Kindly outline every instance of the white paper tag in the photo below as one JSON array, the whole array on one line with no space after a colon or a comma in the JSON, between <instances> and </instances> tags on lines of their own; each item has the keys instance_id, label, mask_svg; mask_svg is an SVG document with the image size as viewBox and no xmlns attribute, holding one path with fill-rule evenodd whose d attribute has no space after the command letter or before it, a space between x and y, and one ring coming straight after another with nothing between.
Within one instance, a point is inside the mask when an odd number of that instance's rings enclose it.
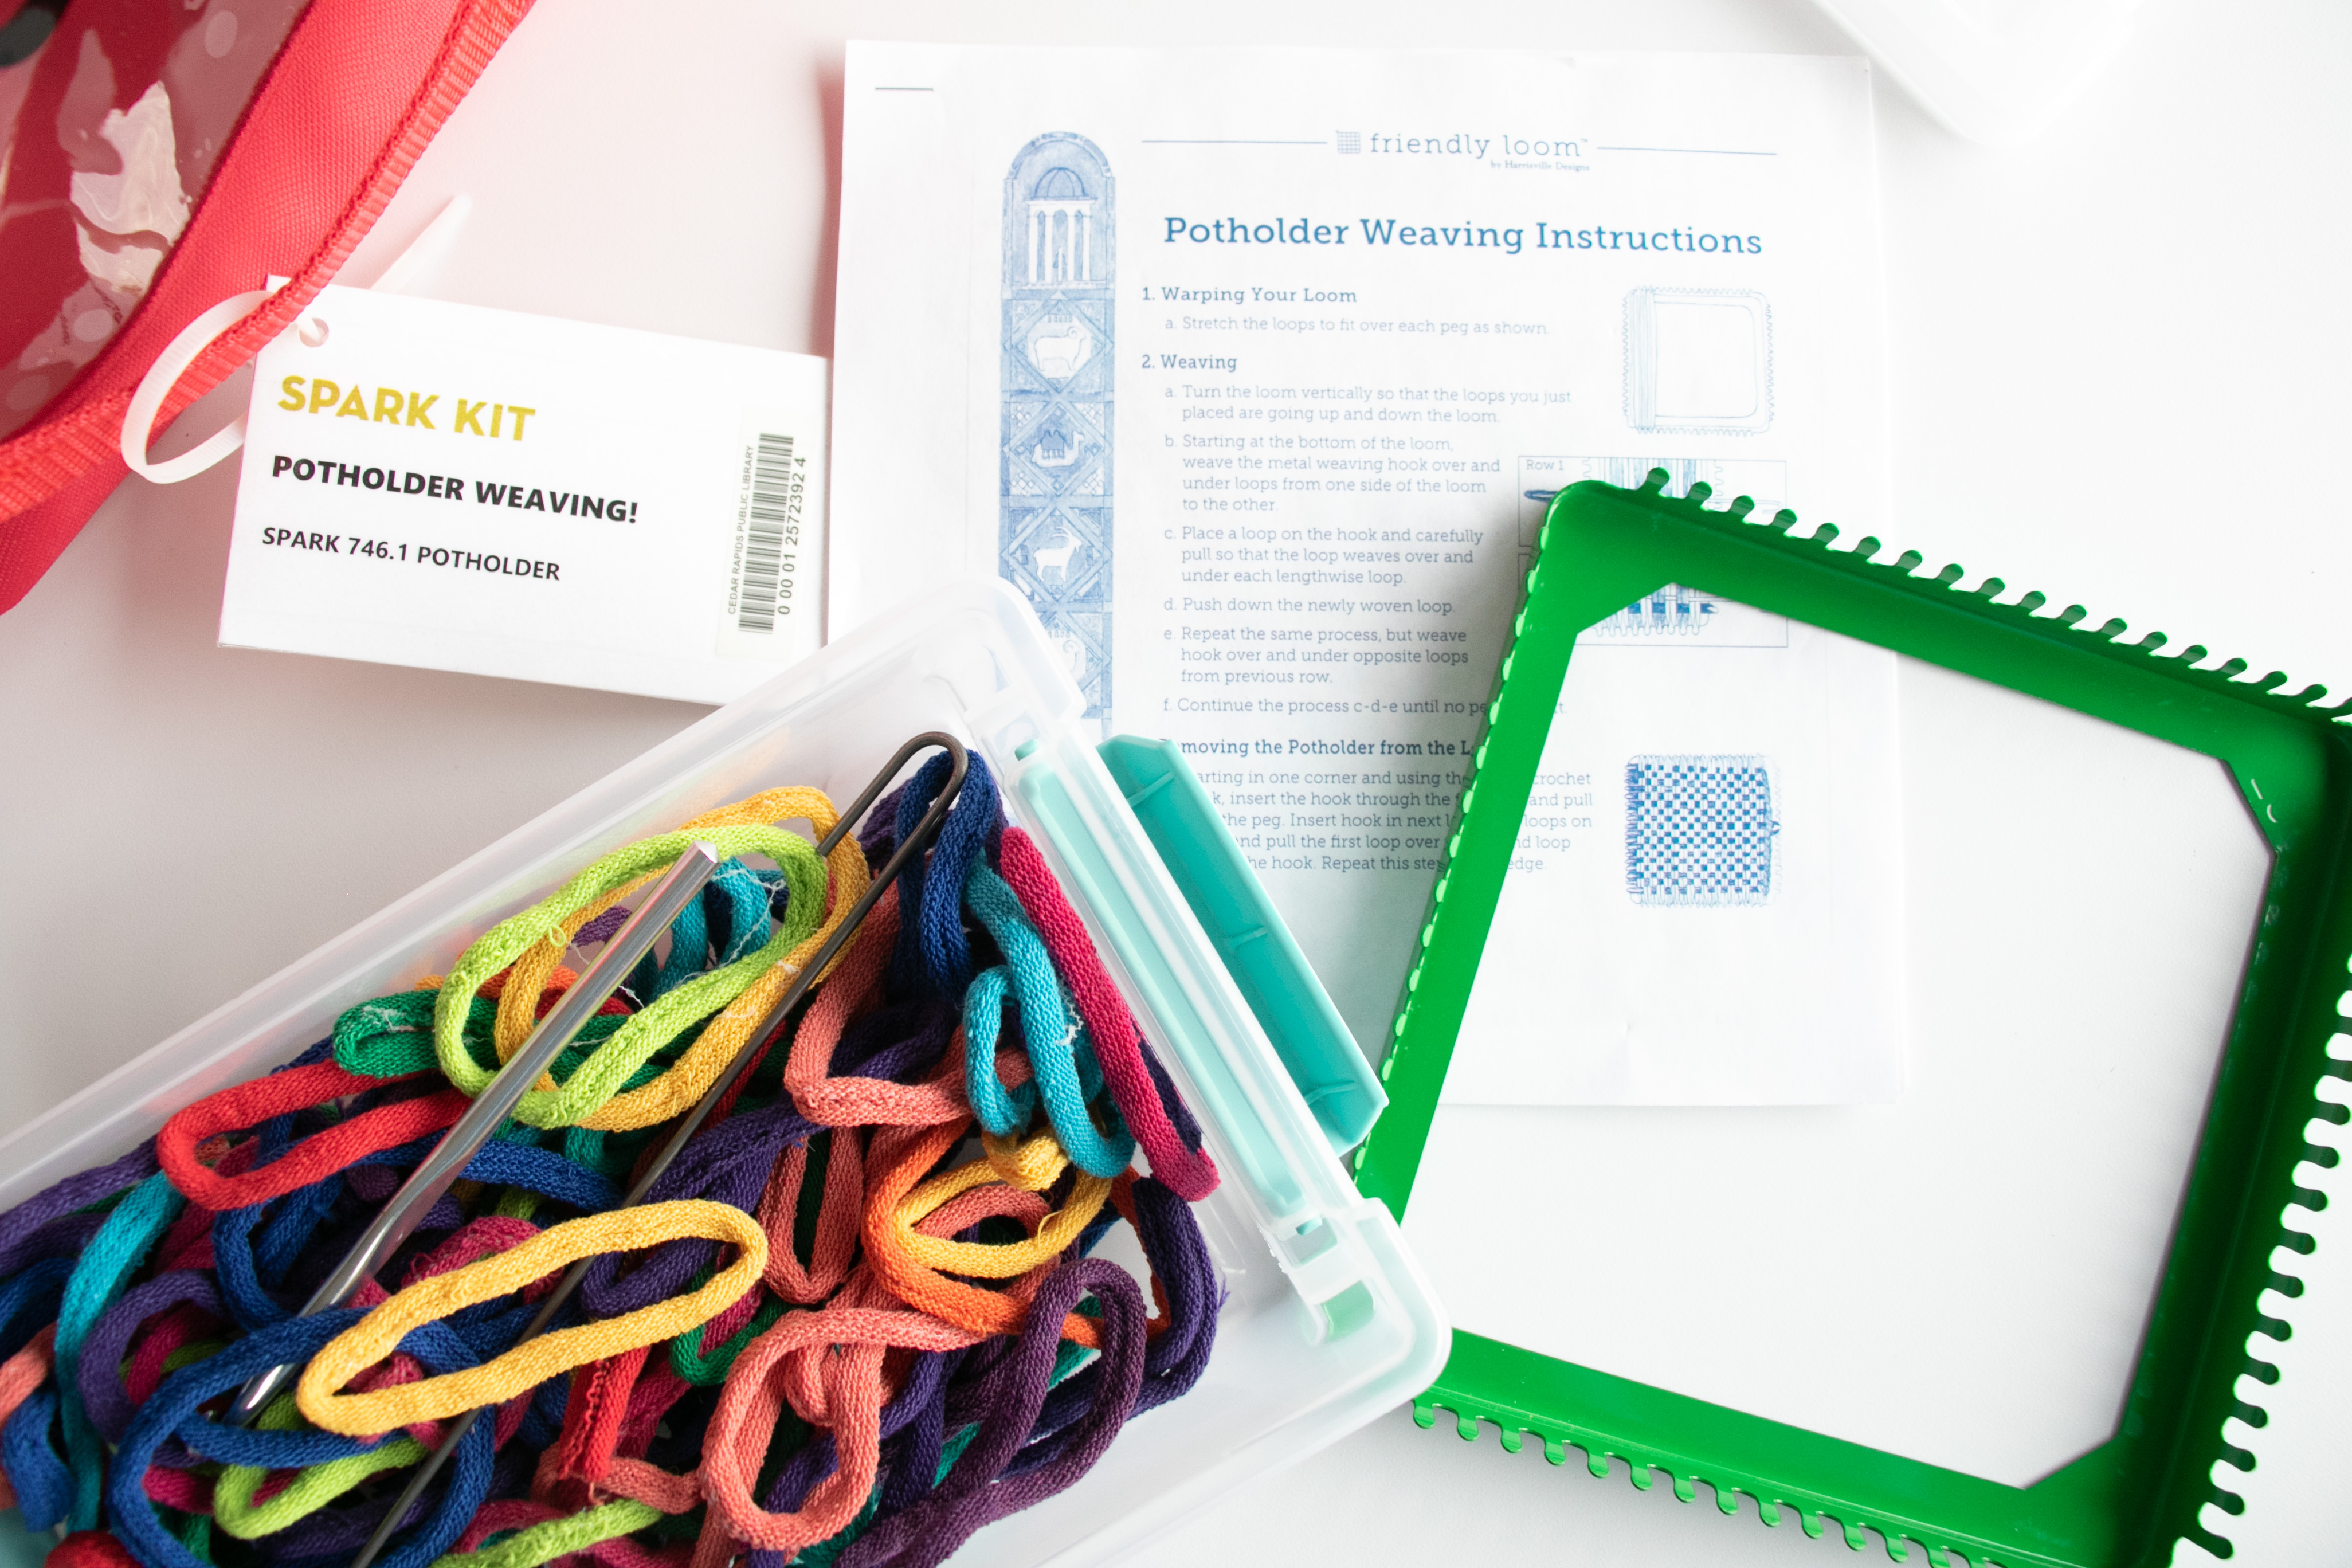
<instances>
[{"instance_id":1,"label":"white paper tag","mask_svg":"<svg viewBox=\"0 0 2352 1568\"><path fill-rule=\"evenodd\" d=\"M717 703L745 692L821 643L827 363L819 358L332 286L257 359L219 634L221 644L434 668Z\"/></svg>"}]
</instances>

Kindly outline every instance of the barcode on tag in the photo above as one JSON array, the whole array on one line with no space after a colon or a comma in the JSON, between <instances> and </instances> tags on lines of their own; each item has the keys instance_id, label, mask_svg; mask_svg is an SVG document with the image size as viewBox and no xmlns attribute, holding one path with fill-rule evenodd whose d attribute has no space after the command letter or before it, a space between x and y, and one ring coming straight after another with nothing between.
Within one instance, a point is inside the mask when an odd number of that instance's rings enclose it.
<instances>
[{"instance_id":1,"label":"barcode on tag","mask_svg":"<svg viewBox=\"0 0 2352 1568\"><path fill-rule=\"evenodd\" d=\"M793 437L761 432L751 454L751 482L739 570L736 624L744 632L772 635L778 616L780 586L787 565L787 542L796 543L799 481L793 468Z\"/></svg>"},{"instance_id":2,"label":"barcode on tag","mask_svg":"<svg viewBox=\"0 0 2352 1568\"><path fill-rule=\"evenodd\" d=\"M730 544L719 563L724 572L722 592L716 596L713 649L719 657L783 664L814 652L822 638L825 432L821 416L781 404L742 408L735 429Z\"/></svg>"}]
</instances>

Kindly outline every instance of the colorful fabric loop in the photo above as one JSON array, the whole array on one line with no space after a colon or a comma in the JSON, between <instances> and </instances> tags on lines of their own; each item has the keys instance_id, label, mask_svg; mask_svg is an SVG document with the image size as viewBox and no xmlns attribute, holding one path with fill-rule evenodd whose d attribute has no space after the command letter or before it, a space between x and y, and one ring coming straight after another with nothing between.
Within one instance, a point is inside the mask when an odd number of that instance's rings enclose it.
<instances>
[{"instance_id":1,"label":"colorful fabric loop","mask_svg":"<svg viewBox=\"0 0 2352 1568\"><path fill-rule=\"evenodd\" d=\"M821 970L808 1002L769 1039L753 1033L833 936L947 780L936 758L822 858L809 844L841 826L821 791L771 789L603 856L545 899L475 937L446 976L351 1006L296 1060L179 1110L151 1142L0 1214L0 1488L33 1527L69 1529L57 1568L341 1568L456 1415L480 1408L446 1468L393 1527L386 1568L926 1568L985 1524L1078 1482L1130 1418L1192 1388L1210 1357L1223 1290L1192 1206L1217 1184L1202 1137L1034 843L1005 821L987 765L977 756L939 835ZM628 919L631 900L698 839L723 864L400 1248L348 1309L294 1315L375 1214ZM749 1062L640 1204L621 1205L640 1163L740 1058ZM279 1363L301 1368L293 1392L241 1431L211 1414L252 1375ZM1089 1255L1117 1225L1131 1229L1150 1281ZM580 1288L534 1338L521 1336L567 1268Z\"/></svg>"},{"instance_id":2,"label":"colorful fabric loop","mask_svg":"<svg viewBox=\"0 0 2352 1568\"><path fill-rule=\"evenodd\" d=\"M974 866L967 884L967 905L982 920L1006 961L979 973L967 991L963 1012L968 1052L968 1097L983 1127L1000 1136L1020 1131L1028 1121L1028 1106L1003 1090L993 1070L1003 1008L1008 1000L1017 999L1017 1013L1035 1094L1024 1100L1041 1099L1055 1132L1075 1163L1091 1174L1107 1178L1124 1170L1137 1145L1110 1107L1105 1107L1116 1129L1108 1137L1097 1129L1088 1103L1104 1085L1084 1026L1066 1006L1066 994L1040 936L1008 885L984 864Z\"/></svg>"},{"instance_id":3,"label":"colorful fabric loop","mask_svg":"<svg viewBox=\"0 0 2352 1568\"><path fill-rule=\"evenodd\" d=\"M824 871L808 842L787 831L761 825L709 827L659 836L613 852L582 872L555 897L511 917L483 935L462 955L439 990L435 1016L436 1048L441 1068L457 1089L478 1094L495 1074L474 1061L462 1038L467 1008L482 984L543 941L567 915L581 911L593 899L663 871L697 841L710 843L725 858L754 853L770 857L785 877L789 902L769 942L752 953L697 975L641 1008L562 1083L528 1091L516 1110L516 1120L539 1128L583 1123L621 1091L627 1078L657 1050L733 1000L809 937L823 918Z\"/></svg>"},{"instance_id":4,"label":"colorful fabric loop","mask_svg":"<svg viewBox=\"0 0 2352 1568\"><path fill-rule=\"evenodd\" d=\"M297 1386L297 1403L304 1415L324 1431L353 1435L379 1433L497 1404L578 1365L679 1334L701 1324L743 1295L759 1277L766 1260L767 1237L751 1216L725 1204L688 1201L652 1204L570 1221L451 1273L405 1287L313 1356ZM360 1371L388 1355L412 1330L508 1294L585 1257L652 1247L682 1236L730 1243L739 1250L735 1262L698 1289L682 1298L543 1335L481 1367L357 1394L338 1392Z\"/></svg>"}]
</instances>

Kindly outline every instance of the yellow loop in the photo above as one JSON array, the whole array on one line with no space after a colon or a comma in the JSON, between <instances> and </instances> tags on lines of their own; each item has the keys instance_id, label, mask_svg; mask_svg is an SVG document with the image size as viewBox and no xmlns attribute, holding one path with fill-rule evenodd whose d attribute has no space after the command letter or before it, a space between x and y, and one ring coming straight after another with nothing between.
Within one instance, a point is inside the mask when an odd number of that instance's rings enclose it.
<instances>
[{"instance_id":1,"label":"yellow loop","mask_svg":"<svg viewBox=\"0 0 2352 1568\"><path fill-rule=\"evenodd\" d=\"M1108 1200L1113 1181L1080 1173L1065 1206L1046 1215L1033 1237L1014 1244L966 1243L922 1235L914 1228L925 1217L963 1192L1002 1179L992 1151L992 1159L972 1161L922 1184L898 1203L892 1216L900 1244L908 1253L929 1268L974 1279L1011 1279L1054 1259L1081 1235ZM1034 1192L1052 1183L1069 1161L1049 1131L1008 1152L1025 1172L1041 1169L1050 1157L1053 1169L1034 1188L1017 1181L1010 1184ZM1039 1144L1052 1145L1040 1153Z\"/></svg>"},{"instance_id":2,"label":"yellow loop","mask_svg":"<svg viewBox=\"0 0 2352 1568\"><path fill-rule=\"evenodd\" d=\"M577 932L589 922L654 880L660 873L647 872L597 899L561 922L556 931L517 960L498 1003L493 1037L499 1060L508 1060L520 1050L537 1025L537 1004ZM542 1075L539 1088L552 1089L555 1086L551 1076Z\"/></svg>"},{"instance_id":3,"label":"yellow loop","mask_svg":"<svg viewBox=\"0 0 2352 1568\"><path fill-rule=\"evenodd\" d=\"M505 993L500 997L494 1037L501 1061L513 1056L534 1027L536 1002L579 929L654 879L658 873L649 873L605 894L564 920L557 930L518 959ZM822 838L840 819L828 795L814 788L794 786L767 791L696 816L681 826L688 832L707 827L756 826L803 818L811 821L816 837ZM868 875L864 858L850 835L826 861L835 889L845 889L844 875L855 874L857 886L835 893L834 908L844 909L863 890ZM647 1123L626 1122L600 1130L622 1130ZM850 851L855 872L842 858L845 847Z\"/></svg>"},{"instance_id":4,"label":"yellow loop","mask_svg":"<svg viewBox=\"0 0 2352 1568\"><path fill-rule=\"evenodd\" d=\"M767 1238L755 1219L730 1205L702 1200L678 1200L592 1215L557 1225L501 1253L403 1289L320 1350L307 1365L296 1390L300 1412L323 1431L363 1436L498 1405L568 1370L696 1330L756 1287L766 1261ZM550 1332L508 1352L482 1366L352 1395L337 1392L361 1372L388 1356L409 1331L477 1303L496 1299L585 1257L646 1248L688 1237L732 1244L739 1256L698 1290L613 1318Z\"/></svg>"},{"instance_id":5,"label":"yellow loop","mask_svg":"<svg viewBox=\"0 0 2352 1568\"><path fill-rule=\"evenodd\" d=\"M1025 1191L1041 1192L1056 1181L1070 1161L1057 1138L1049 1129L1016 1144L1014 1139L982 1131L982 1142L989 1167L1007 1184Z\"/></svg>"},{"instance_id":6,"label":"yellow loop","mask_svg":"<svg viewBox=\"0 0 2352 1568\"><path fill-rule=\"evenodd\" d=\"M511 1057L527 1039L536 1023L535 1004L572 939L584 925L654 879L656 873L649 873L609 892L569 917L551 935L519 959L499 1003L495 1037L501 1061ZM809 820L818 839L838 824L838 815L828 795L814 787L793 786L767 791L696 816L680 826L687 832L711 827L768 825L800 818ZM863 892L870 876L854 836L846 836L825 862L834 889L832 908L843 911ZM837 912L819 930L814 942L795 950L783 962L798 963L839 922ZM604 1127L587 1120L582 1125L606 1131L626 1130L650 1122L625 1121ZM688 1102L699 1099L699 1089L686 1097Z\"/></svg>"},{"instance_id":7,"label":"yellow loop","mask_svg":"<svg viewBox=\"0 0 2352 1568\"><path fill-rule=\"evenodd\" d=\"M461 1091L478 1095L495 1075L473 1060L461 1037L470 999L491 976L552 935L563 921L615 887L671 865L697 839L709 843L723 858L758 852L776 861L791 889L791 903L765 945L753 953L696 975L633 1014L556 1090L528 1090L514 1111L516 1121L538 1127L573 1125L610 1101L637 1068L688 1029L709 1019L801 945L823 921L829 872L803 837L772 826L752 825L658 835L615 849L582 871L554 895L500 922L471 943L437 994L434 1023L436 1054L443 1071Z\"/></svg>"}]
</instances>

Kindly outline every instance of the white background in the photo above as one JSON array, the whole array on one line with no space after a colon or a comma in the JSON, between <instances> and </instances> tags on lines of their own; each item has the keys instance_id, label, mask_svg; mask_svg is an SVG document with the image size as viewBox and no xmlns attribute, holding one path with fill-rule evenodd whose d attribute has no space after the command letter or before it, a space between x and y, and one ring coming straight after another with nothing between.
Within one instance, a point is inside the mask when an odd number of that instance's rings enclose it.
<instances>
[{"instance_id":1,"label":"white background","mask_svg":"<svg viewBox=\"0 0 2352 1568\"><path fill-rule=\"evenodd\" d=\"M1877 96L1888 280L1896 545L2148 627L2352 690L2336 584L2352 580L2352 537L2339 524L2349 304L2352 12L2315 0L2206 7L2154 0L2132 45L2056 127L2021 153L1990 153L1955 141L1883 80ZM12 1082L0 1127L16 1125L696 717L702 710L639 699L214 647L235 472L233 463L173 490L128 483L22 606L0 619L0 808L9 860L0 925ZM842 41L851 36L948 40L1849 52L1840 35L1801 0L1497 0L1075 6L1023 3L639 5L571 0L533 13L441 136L346 275L362 283L457 189L481 206L428 292L455 300L821 353L829 352ZM1438 1558L1636 1564L1850 1561L1843 1547L1626 1486L1413 1427L1402 1415L1200 1515L1140 1556L1171 1567L1213 1553L1328 1564ZM2233 1535L2241 1564L2352 1563L2330 1509L2352 1426L2352 1231L2323 1216L2302 1300L2272 1305L2296 1323L2265 1431L2234 1435L2263 1457ZM1925 1290L1970 1288L1896 1252L1864 1266L1908 1269ZM164 455L217 423L216 405L193 413Z\"/></svg>"}]
</instances>

